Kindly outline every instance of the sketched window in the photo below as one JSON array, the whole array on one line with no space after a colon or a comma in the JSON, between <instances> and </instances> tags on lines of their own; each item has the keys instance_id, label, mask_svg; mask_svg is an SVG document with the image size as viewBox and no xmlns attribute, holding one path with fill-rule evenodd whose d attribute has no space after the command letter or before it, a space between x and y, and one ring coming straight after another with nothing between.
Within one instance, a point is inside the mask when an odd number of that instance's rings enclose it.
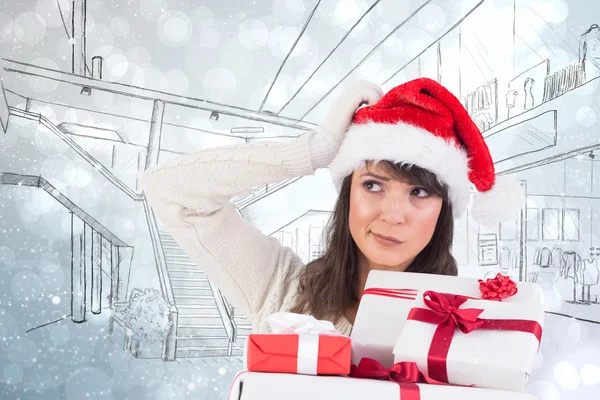
<instances>
[{"instance_id":1,"label":"sketched window","mask_svg":"<svg viewBox=\"0 0 600 400\"><path fill-rule=\"evenodd\" d=\"M321 226L309 226L309 261L312 261L322 256L324 252L323 245L323 235L322 237L323 229Z\"/></svg>"},{"instance_id":2,"label":"sketched window","mask_svg":"<svg viewBox=\"0 0 600 400\"><path fill-rule=\"evenodd\" d=\"M518 240L518 218L513 220L505 221L500 224L500 240Z\"/></svg>"},{"instance_id":3,"label":"sketched window","mask_svg":"<svg viewBox=\"0 0 600 400\"><path fill-rule=\"evenodd\" d=\"M563 209L563 218L562 241L572 241L576 242L580 240L580 209Z\"/></svg>"},{"instance_id":4,"label":"sketched window","mask_svg":"<svg viewBox=\"0 0 600 400\"><path fill-rule=\"evenodd\" d=\"M293 240L293 236L291 232L279 231L273 234L273 236L279 241L282 246L293 248L294 241Z\"/></svg>"},{"instance_id":5,"label":"sketched window","mask_svg":"<svg viewBox=\"0 0 600 400\"><path fill-rule=\"evenodd\" d=\"M536 208L527 208L527 241L540 241L539 228L539 210Z\"/></svg>"},{"instance_id":6,"label":"sketched window","mask_svg":"<svg viewBox=\"0 0 600 400\"><path fill-rule=\"evenodd\" d=\"M547 241L559 240L560 224L560 210L552 208L544 208L542 211L542 240Z\"/></svg>"}]
</instances>

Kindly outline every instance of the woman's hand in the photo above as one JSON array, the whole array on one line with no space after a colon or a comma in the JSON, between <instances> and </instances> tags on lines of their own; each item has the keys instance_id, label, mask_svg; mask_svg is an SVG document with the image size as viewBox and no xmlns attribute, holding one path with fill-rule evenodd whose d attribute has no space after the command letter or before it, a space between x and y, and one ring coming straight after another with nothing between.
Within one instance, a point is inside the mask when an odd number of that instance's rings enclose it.
<instances>
[{"instance_id":1,"label":"woman's hand","mask_svg":"<svg viewBox=\"0 0 600 400\"><path fill-rule=\"evenodd\" d=\"M357 80L345 91L341 95L334 103L329 112L317 131L321 134L327 136L331 144L332 160L339 148L350 126L355 113L363 104L372 105L379 101L383 94L382 89L377 85L371 82L364 80Z\"/></svg>"}]
</instances>

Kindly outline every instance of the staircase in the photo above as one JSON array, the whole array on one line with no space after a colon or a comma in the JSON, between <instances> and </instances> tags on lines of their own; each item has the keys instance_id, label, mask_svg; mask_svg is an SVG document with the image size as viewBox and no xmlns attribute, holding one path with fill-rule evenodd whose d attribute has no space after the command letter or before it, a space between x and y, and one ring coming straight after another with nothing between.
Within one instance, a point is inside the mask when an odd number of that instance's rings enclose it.
<instances>
[{"instance_id":1,"label":"staircase","mask_svg":"<svg viewBox=\"0 0 600 400\"><path fill-rule=\"evenodd\" d=\"M245 340L252 330L249 320L242 316L236 316L234 308L229 305L214 285L205 274L184 252L169 233L160 232L160 237L164 252L169 276L178 313L176 352L176 358L238 356L242 356Z\"/></svg>"}]
</instances>

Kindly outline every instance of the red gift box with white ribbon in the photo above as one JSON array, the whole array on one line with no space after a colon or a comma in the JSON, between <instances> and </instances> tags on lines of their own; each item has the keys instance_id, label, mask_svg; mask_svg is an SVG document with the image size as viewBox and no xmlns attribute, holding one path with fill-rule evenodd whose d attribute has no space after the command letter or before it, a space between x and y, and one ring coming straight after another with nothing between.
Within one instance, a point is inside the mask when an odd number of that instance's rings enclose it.
<instances>
[{"instance_id":1,"label":"red gift box with white ribbon","mask_svg":"<svg viewBox=\"0 0 600 400\"><path fill-rule=\"evenodd\" d=\"M318 320L311 316L284 312L269 315L266 319L272 329L272 334L250 334L246 342L245 353L245 369L255 372L265 372L288 373L315 375L345 375L350 372L352 347L350 338L339 333L331 322Z\"/></svg>"}]
</instances>

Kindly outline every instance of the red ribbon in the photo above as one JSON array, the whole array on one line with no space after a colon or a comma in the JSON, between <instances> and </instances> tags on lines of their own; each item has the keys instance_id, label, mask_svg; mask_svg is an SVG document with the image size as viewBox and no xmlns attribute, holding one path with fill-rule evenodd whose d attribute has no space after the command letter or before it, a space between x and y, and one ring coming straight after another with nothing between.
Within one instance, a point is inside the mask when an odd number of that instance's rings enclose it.
<instances>
[{"instance_id":1,"label":"red ribbon","mask_svg":"<svg viewBox=\"0 0 600 400\"><path fill-rule=\"evenodd\" d=\"M368 288L363 291L363 295L376 295L388 297L404 299L411 300L415 300L418 294L418 290L412 289L400 289L382 288L378 288L374 287L372 288Z\"/></svg>"},{"instance_id":2,"label":"red ribbon","mask_svg":"<svg viewBox=\"0 0 600 400\"><path fill-rule=\"evenodd\" d=\"M456 328L466 334L478 329L516 331L531 333L541 342L542 328L537 321L527 320L500 320L482 319L478 317L484 310L475 308L467 309L458 309L461 305L469 299L475 299L470 297L459 295L426 291L423 295L424 302L430 309L414 308L409 313L408 320L414 320L437 325L428 353L428 371L430 376L437 381L448 382L446 359Z\"/></svg>"},{"instance_id":3,"label":"red ribbon","mask_svg":"<svg viewBox=\"0 0 600 400\"><path fill-rule=\"evenodd\" d=\"M368 358L362 358L357 366L352 364L349 376L356 378L361 378L381 380L389 380L400 384L400 400L420 400L420 390L417 383L437 384L446 385L446 383L438 381L427 376L419 370L416 363L412 362L403 362L397 363L390 368L386 368L376 360Z\"/></svg>"}]
</instances>

